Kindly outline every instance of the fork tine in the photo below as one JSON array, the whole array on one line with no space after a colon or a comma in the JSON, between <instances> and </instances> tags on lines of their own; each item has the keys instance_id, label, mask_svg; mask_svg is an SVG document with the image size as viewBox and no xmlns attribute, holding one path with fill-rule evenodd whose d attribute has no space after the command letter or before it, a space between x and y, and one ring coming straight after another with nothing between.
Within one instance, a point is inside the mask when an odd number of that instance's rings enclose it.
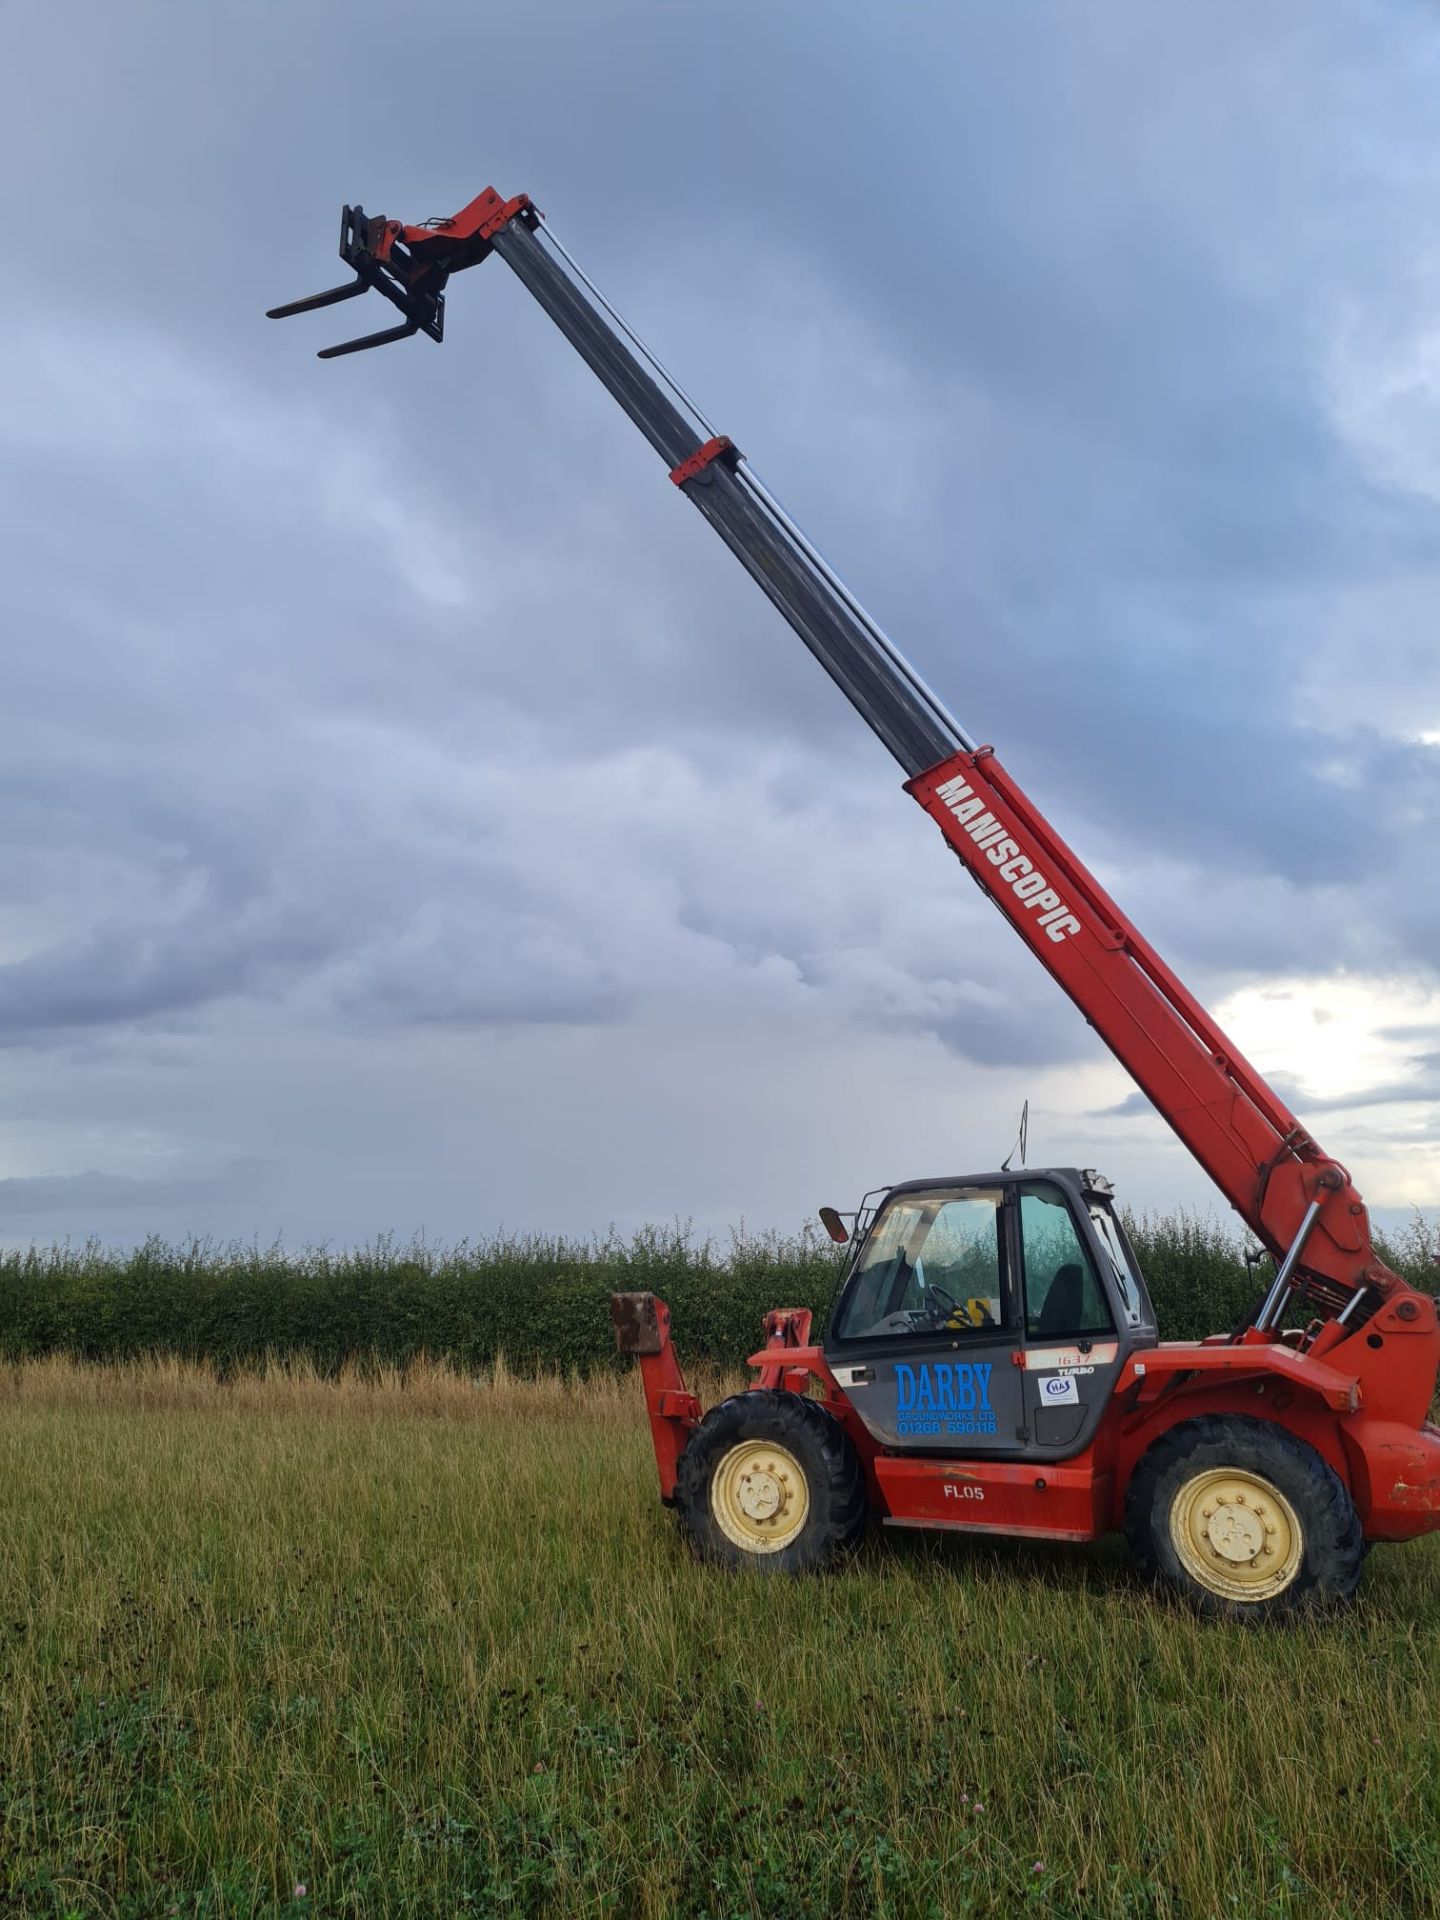
<instances>
[{"instance_id":1,"label":"fork tine","mask_svg":"<svg viewBox=\"0 0 1440 1920\"><path fill-rule=\"evenodd\" d=\"M420 322L413 317L403 324L327 348L319 351L317 357L326 360L377 347L412 336L419 331Z\"/></svg>"},{"instance_id":2,"label":"fork tine","mask_svg":"<svg viewBox=\"0 0 1440 1920\"><path fill-rule=\"evenodd\" d=\"M266 318L283 318L327 307L355 297L367 290L368 284L364 276L357 272L353 282L268 310Z\"/></svg>"}]
</instances>

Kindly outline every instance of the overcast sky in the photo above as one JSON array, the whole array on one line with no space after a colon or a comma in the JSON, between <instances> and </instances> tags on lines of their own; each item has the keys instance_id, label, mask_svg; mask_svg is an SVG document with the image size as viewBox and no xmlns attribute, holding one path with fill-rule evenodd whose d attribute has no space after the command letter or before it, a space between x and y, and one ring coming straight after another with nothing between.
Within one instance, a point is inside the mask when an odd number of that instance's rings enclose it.
<instances>
[{"instance_id":1,"label":"overcast sky","mask_svg":"<svg viewBox=\"0 0 1440 1920\"><path fill-rule=\"evenodd\" d=\"M1221 1204L1068 1003L946 855L890 762L498 259L451 284L447 336L323 366L314 349L385 319L366 304L276 326L263 309L334 283L341 202L413 221L454 211L485 186L531 193L561 237L812 533L974 735L995 742L1018 777L1384 1212L1440 1200L1440 16L1418 0L867 4L375 0L0 0L0 151L11 225L0 438L4 739L0 833L0 1239L205 1233L303 1241L694 1220L783 1226L886 1180L993 1166L1031 1099L1031 1161L1101 1165L1136 1206Z\"/></svg>"}]
</instances>

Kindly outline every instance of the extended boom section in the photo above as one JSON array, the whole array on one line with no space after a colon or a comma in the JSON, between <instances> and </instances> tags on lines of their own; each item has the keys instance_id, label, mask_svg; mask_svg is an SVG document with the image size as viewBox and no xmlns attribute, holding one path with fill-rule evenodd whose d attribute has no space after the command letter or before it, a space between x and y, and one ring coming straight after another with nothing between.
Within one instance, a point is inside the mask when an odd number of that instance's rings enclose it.
<instances>
[{"instance_id":1,"label":"extended boom section","mask_svg":"<svg viewBox=\"0 0 1440 1920\"><path fill-rule=\"evenodd\" d=\"M1344 1342L1350 1357L1362 1329L1371 1352L1354 1361L1372 1411L1411 1425L1423 1421L1434 1389L1440 1338L1434 1299L1413 1289L1377 1258L1364 1205L1345 1168L1325 1153L1194 999L986 748L965 732L750 467L741 451L710 422L588 278L525 195L507 199L489 188L457 215L416 227L345 208L340 250L355 279L343 287L271 311L281 318L377 290L402 312L401 325L325 350L323 357L356 352L419 332L441 339L446 280L494 254L516 275L654 448L674 482L720 536L903 769L908 789L938 824L945 840L1272 1254L1276 1278L1235 1342L1275 1344L1300 1292L1315 1316L1307 1332L1284 1335L1316 1359Z\"/></svg>"},{"instance_id":2,"label":"extended boom section","mask_svg":"<svg viewBox=\"0 0 1440 1920\"><path fill-rule=\"evenodd\" d=\"M405 325L321 351L322 359L365 350L418 331L439 339L446 279L495 253L516 275L654 448L677 486L697 507L909 775L919 774L972 743L756 476L739 450L704 417L581 272L525 195L507 201L489 188L452 220L417 228L345 208L340 252L357 277L345 287L270 310L270 317L286 318L377 288L406 314Z\"/></svg>"},{"instance_id":3,"label":"extended boom section","mask_svg":"<svg viewBox=\"0 0 1440 1920\"><path fill-rule=\"evenodd\" d=\"M990 748L963 752L907 783L967 869L1074 1002L1280 1264L1296 1250L1285 1281L1304 1285L1321 1312L1361 1324L1394 1295L1406 1305L1399 1327L1434 1330L1434 1304L1413 1292L1374 1252L1366 1209L1345 1168L1327 1155L1188 991L1013 781ZM1258 1332L1278 1323L1284 1299L1279 1296L1257 1315Z\"/></svg>"}]
</instances>

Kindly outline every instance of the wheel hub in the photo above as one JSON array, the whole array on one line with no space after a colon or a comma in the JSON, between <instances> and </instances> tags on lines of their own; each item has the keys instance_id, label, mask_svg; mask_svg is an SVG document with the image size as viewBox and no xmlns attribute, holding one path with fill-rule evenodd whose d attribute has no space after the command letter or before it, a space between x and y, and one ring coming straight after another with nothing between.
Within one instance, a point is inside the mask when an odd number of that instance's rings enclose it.
<instances>
[{"instance_id":1,"label":"wheel hub","mask_svg":"<svg viewBox=\"0 0 1440 1920\"><path fill-rule=\"evenodd\" d=\"M750 1553L774 1553L791 1543L803 1529L809 1510L809 1491L804 1469L789 1449L770 1442L745 1441L730 1450L717 1465L711 1485L711 1509L717 1523L731 1541Z\"/></svg>"},{"instance_id":2,"label":"wheel hub","mask_svg":"<svg viewBox=\"0 0 1440 1920\"><path fill-rule=\"evenodd\" d=\"M782 1505L785 1497L782 1482L768 1471L756 1470L741 1476L738 1492L739 1503L746 1516L757 1522L767 1521L774 1516Z\"/></svg>"},{"instance_id":3,"label":"wheel hub","mask_svg":"<svg viewBox=\"0 0 1440 1920\"><path fill-rule=\"evenodd\" d=\"M1268 1550L1264 1528L1255 1514L1236 1504L1227 1503L1217 1508L1205 1522L1205 1532L1215 1552L1232 1563L1248 1565Z\"/></svg>"},{"instance_id":4,"label":"wheel hub","mask_svg":"<svg viewBox=\"0 0 1440 1920\"><path fill-rule=\"evenodd\" d=\"M1252 1603L1284 1591L1298 1574L1304 1557L1304 1535L1297 1513L1279 1489L1259 1475L1240 1469L1214 1469L1197 1475L1183 1484L1172 1502L1170 1525L1172 1542L1186 1571L1206 1590L1224 1598Z\"/></svg>"}]
</instances>

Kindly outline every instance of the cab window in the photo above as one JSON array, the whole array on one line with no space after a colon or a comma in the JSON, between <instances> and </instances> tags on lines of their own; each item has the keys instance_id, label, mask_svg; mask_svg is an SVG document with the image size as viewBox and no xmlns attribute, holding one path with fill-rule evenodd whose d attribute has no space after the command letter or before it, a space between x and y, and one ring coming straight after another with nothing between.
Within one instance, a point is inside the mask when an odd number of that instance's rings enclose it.
<instances>
[{"instance_id":1,"label":"cab window","mask_svg":"<svg viewBox=\"0 0 1440 1920\"><path fill-rule=\"evenodd\" d=\"M886 1208L866 1241L836 1329L842 1340L933 1332L962 1333L1004 1325L1000 1246L1001 1192L989 1189L953 1189L900 1196Z\"/></svg>"},{"instance_id":2,"label":"cab window","mask_svg":"<svg viewBox=\"0 0 1440 1920\"><path fill-rule=\"evenodd\" d=\"M1030 1340L1062 1340L1113 1332L1112 1318L1087 1251L1077 1229L1068 1202L1059 1189L1040 1184L1022 1187L1019 1203L1023 1252L1026 1331Z\"/></svg>"},{"instance_id":3,"label":"cab window","mask_svg":"<svg viewBox=\"0 0 1440 1920\"><path fill-rule=\"evenodd\" d=\"M1088 1210L1099 1242L1110 1264L1122 1307L1123 1318L1128 1326L1139 1326L1143 1322L1142 1285L1128 1242L1108 1204L1092 1198Z\"/></svg>"}]
</instances>

